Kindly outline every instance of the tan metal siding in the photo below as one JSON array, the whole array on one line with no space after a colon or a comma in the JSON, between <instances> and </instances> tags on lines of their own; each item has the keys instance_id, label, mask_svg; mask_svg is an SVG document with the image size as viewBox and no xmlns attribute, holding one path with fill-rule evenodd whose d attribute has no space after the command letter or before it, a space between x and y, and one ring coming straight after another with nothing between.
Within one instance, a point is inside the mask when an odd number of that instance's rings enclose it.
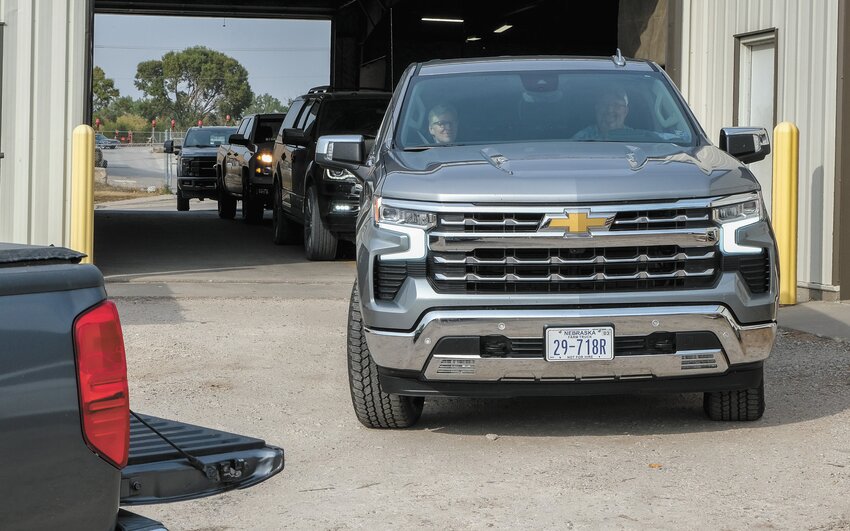
<instances>
[{"instance_id":1,"label":"tan metal siding","mask_svg":"<svg viewBox=\"0 0 850 531\"><path fill-rule=\"evenodd\" d=\"M836 90L838 36L837 32L838 0L685 0L686 4L682 47L688 56L683 62L683 92L709 136L716 142L720 127L732 125L736 35L777 27L777 85L776 116L778 121L793 121L800 129L800 157L798 278L801 283L832 285L833 233L835 178Z\"/></svg>"},{"instance_id":2,"label":"tan metal siding","mask_svg":"<svg viewBox=\"0 0 850 531\"><path fill-rule=\"evenodd\" d=\"M70 172L71 131L84 120L86 31L89 2L73 0L34 1L30 0L4 0L0 6L0 16L5 24L3 53L2 118L0 122L0 149L6 156L0 163L0 241L25 243L67 245L69 238Z\"/></svg>"}]
</instances>

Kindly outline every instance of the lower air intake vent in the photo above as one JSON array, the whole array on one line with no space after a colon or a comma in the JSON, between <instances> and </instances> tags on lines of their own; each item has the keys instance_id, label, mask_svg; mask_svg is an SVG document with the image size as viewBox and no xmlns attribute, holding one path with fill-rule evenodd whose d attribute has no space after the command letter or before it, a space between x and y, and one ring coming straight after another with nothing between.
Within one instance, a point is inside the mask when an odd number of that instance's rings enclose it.
<instances>
[{"instance_id":1,"label":"lower air intake vent","mask_svg":"<svg viewBox=\"0 0 850 531\"><path fill-rule=\"evenodd\" d=\"M405 279L409 276L414 277L425 277L426 266L424 262L388 261L376 260L374 266L374 295L377 300L393 300L396 296Z\"/></svg>"}]
</instances>

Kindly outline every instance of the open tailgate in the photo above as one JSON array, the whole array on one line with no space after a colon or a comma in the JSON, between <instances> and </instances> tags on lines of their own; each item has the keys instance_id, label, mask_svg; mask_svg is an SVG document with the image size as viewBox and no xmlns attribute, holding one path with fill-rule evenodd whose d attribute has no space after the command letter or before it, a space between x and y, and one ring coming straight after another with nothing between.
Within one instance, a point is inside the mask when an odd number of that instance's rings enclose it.
<instances>
[{"instance_id":1,"label":"open tailgate","mask_svg":"<svg viewBox=\"0 0 850 531\"><path fill-rule=\"evenodd\" d=\"M131 415L130 446L128 464L122 471L120 505L143 505L188 500L217 494L230 490L251 487L280 472L284 467L284 449L266 444L263 440L145 415L138 416L184 452L179 451L147 426Z\"/></svg>"}]
</instances>

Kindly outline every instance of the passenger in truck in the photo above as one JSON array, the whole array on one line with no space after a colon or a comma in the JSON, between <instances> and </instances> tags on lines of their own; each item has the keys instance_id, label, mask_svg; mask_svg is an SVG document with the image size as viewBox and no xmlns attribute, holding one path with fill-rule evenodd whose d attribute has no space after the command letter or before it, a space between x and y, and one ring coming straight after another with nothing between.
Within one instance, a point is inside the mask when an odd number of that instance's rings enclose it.
<instances>
[{"instance_id":1,"label":"passenger in truck","mask_svg":"<svg viewBox=\"0 0 850 531\"><path fill-rule=\"evenodd\" d=\"M456 140L458 121L457 112L453 106L446 104L440 104L433 107L428 114L429 132L434 140L438 144L445 144L452 143Z\"/></svg>"},{"instance_id":2,"label":"passenger in truck","mask_svg":"<svg viewBox=\"0 0 850 531\"><path fill-rule=\"evenodd\" d=\"M595 105L596 123L579 131L573 136L573 140L605 140L614 132L630 129L625 123L629 110L629 101L628 96L622 88L609 87L603 91Z\"/></svg>"}]
</instances>

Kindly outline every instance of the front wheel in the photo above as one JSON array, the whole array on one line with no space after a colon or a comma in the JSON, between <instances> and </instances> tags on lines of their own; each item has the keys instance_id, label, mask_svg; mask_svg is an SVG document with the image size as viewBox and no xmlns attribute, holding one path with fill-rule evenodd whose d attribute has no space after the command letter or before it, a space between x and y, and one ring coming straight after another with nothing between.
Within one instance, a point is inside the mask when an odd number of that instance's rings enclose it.
<instances>
[{"instance_id":1,"label":"front wheel","mask_svg":"<svg viewBox=\"0 0 850 531\"><path fill-rule=\"evenodd\" d=\"M371 356L363 331L358 288L355 282L351 297L348 321L347 349L349 382L352 402L358 420L365 426L371 428L406 428L414 425L420 418L424 404L424 398L396 395L383 392L378 377L377 366Z\"/></svg>"},{"instance_id":2,"label":"front wheel","mask_svg":"<svg viewBox=\"0 0 850 531\"><path fill-rule=\"evenodd\" d=\"M182 191L178 189L176 196L177 200L177 211L190 211L189 198L183 197Z\"/></svg>"},{"instance_id":3,"label":"front wheel","mask_svg":"<svg viewBox=\"0 0 850 531\"><path fill-rule=\"evenodd\" d=\"M282 192L279 181L275 180L273 196L273 217L272 221L273 227L273 242L277 245L292 243L295 239L296 234L292 222L288 219L283 211Z\"/></svg>"},{"instance_id":4,"label":"front wheel","mask_svg":"<svg viewBox=\"0 0 850 531\"><path fill-rule=\"evenodd\" d=\"M307 190L304 214L304 238L305 254L308 260L315 261L326 261L335 259L338 243L338 239L326 227L321 218L318 197L315 187L311 186Z\"/></svg>"},{"instance_id":5,"label":"front wheel","mask_svg":"<svg viewBox=\"0 0 850 531\"><path fill-rule=\"evenodd\" d=\"M740 390L704 393L704 410L710 419L718 421L754 421L762 418L765 408L764 382L763 378L758 387Z\"/></svg>"},{"instance_id":6,"label":"front wheel","mask_svg":"<svg viewBox=\"0 0 850 531\"><path fill-rule=\"evenodd\" d=\"M234 219L236 212L236 199L229 195L224 189L221 180L219 183L217 197L217 209L219 218L224 219Z\"/></svg>"}]
</instances>

